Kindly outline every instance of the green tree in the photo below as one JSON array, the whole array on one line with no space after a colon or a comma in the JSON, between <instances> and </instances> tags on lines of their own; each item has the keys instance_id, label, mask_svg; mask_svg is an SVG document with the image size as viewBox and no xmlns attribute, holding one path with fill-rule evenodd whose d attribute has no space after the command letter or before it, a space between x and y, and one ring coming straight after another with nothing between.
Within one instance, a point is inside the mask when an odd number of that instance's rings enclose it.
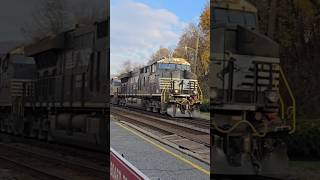
<instances>
[{"instance_id":1,"label":"green tree","mask_svg":"<svg viewBox=\"0 0 320 180\"><path fill-rule=\"evenodd\" d=\"M305 116L315 116L320 114L320 109L319 105L320 99L320 72L318 68L320 67L320 53L319 49L320 45L320 0L278 0L276 3L272 0L262 0L258 2L254 0L250 0L259 9L259 19L260 31L268 35L280 44L280 49L281 63L296 97L298 108L298 114Z\"/></svg>"}]
</instances>

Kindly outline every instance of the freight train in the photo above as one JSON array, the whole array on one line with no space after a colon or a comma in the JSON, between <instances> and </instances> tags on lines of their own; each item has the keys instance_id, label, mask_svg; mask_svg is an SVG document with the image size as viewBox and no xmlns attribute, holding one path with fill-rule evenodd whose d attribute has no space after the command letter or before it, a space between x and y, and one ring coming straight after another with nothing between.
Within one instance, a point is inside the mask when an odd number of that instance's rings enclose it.
<instances>
[{"instance_id":1,"label":"freight train","mask_svg":"<svg viewBox=\"0 0 320 180\"><path fill-rule=\"evenodd\" d=\"M171 57L167 58L163 58L149 65L127 73L121 74L118 81L113 80L111 86L118 87L113 88L112 103L124 106L129 106L142 108L148 111L156 112L169 115L173 117L192 117L197 113L199 113L199 106L202 101L202 93L195 74L191 72L190 63L186 60L182 58L176 58Z\"/></svg>"},{"instance_id":2,"label":"freight train","mask_svg":"<svg viewBox=\"0 0 320 180\"><path fill-rule=\"evenodd\" d=\"M284 138L286 138L295 131L295 101L293 95L280 65L279 50L278 44L270 38L259 32L258 26L257 9L251 4L244 0L211 0L211 60L209 72L210 80L211 126L211 173L212 177L228 176L233 175L256 175L276 177L286 174L286 168L288 164L288 158Z\"/></svg>"},{"instance_id":3,"label":"freight train","mask_svg":"<svg viewBox=\"0 0 320 180\"><path fill-rule=\"evenodd\" d=\"M109 37L108 33L109 21L108 19L96 23L92 25L78 25L73 29L42 40L8 53L0 59L0 128L1 132L53 141L107 151L108 141L109 141L107 115L109 112L108 92L109 70Z\"/></svg>"}]
</instances>

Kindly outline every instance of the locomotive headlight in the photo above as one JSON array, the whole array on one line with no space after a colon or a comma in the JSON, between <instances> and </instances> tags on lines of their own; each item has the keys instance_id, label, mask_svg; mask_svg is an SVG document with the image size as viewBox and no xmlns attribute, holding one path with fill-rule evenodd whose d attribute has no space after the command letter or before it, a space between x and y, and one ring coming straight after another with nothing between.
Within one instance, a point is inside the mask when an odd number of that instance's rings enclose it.
<instances>
[{"instance_id":1,"label":"locomotive headlight","mask_svg":"<svg viewBox=\"0 0 320 180\"><path fill-rule=\"evenodd\" d=\"M177 89L173 91L177 94L179 93L179 90L178 91Z\"/></svg>"},{"instance_id":2,"label":"locomotive headlight","mask_svg":"<svg viewBox=\"0 0 320 180\"><path fill-rule=\"evenodd\" d=\"M273 103L275 103L279 100L279 96L277 92L275 91L270 91L266 92L266 95L265 95L268 100Z\"/></svg>"}]
</instances>

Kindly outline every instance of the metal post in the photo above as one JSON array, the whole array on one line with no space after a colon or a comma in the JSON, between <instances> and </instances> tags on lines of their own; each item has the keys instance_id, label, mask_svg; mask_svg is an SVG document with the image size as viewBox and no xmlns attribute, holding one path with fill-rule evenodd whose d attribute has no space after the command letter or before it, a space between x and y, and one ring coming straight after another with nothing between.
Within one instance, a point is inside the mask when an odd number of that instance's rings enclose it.
<instances>
[{"instance_id":1,"label":"metal post","mask_svg":"<svg viewBox=\"0 0 320 180\"><path fill-rule=\"evenodd\" d=\"M195 66L195 74L197 74L197 65L198 53L199 45L200 35L198 30L197 32L197 38L196 47L195 60L195 64L194 62Z\"/></svg>"}]
</instances>

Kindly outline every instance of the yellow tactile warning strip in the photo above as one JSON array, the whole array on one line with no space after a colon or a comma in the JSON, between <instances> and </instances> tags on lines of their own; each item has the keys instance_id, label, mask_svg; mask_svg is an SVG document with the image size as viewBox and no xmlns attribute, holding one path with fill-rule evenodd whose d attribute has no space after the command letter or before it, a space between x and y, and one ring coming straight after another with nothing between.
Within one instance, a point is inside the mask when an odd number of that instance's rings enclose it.
<instances>
[{"instance_id":1,"label":"yellow tactile warning strip","mask_svg":"<svg viewBox=\"0 0 320 180\"><path fill-rule=\"evenodd\" d=\"M150 139L146 137L145 137L131 129L121 124L122 123L115 122L116 124L124 129L137 136L144 140L153 145L159 149L170 155L183 162L190 165L194 168L208 175L210 175L210 172L204 168L199 165L196 164L175 153L164 147L156 143Z\"/></svg>"}]
</instances>

